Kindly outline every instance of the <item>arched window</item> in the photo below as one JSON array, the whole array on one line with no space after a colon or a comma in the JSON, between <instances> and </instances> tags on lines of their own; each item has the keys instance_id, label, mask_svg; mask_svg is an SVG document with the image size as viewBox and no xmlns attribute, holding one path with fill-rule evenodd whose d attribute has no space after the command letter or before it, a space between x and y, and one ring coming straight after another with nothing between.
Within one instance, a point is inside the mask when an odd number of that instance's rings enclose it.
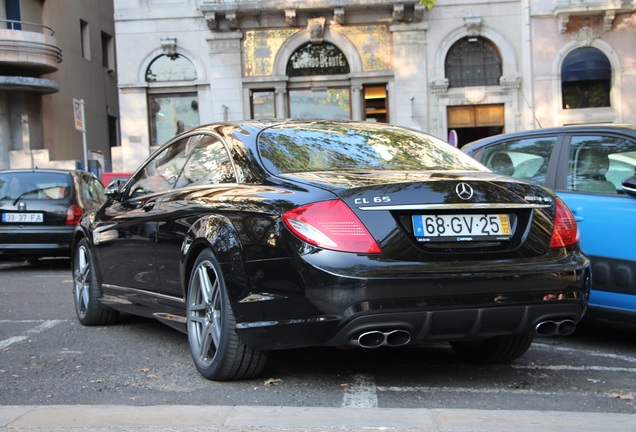
<instances>
[{"instance_id":1,"label":"arched window","mask_svg":"<svg viewBox=\"0 0 636 432\"><path fill-rule=\"evenodd\" d=\"M174 136L199 124L198 99L195 87L189 83L197 79L196 70L192 62L184 56L176 53L172 55L160 55L151 62L146 71L146 81L153 84L148 90L148 112L150 131L150 145L161 145ZM163 82L170 86L163 87Z\"/></svg>"},{"instance_id":2,"label":"arched window","mask_svg":"<svg viewBox=\"0 0 636 432\"><path fill-rule=\"evenodd\" d=\"M561 69L563 109L569 109L603 107L610 107L610 95L612 70L608 58L599 50L592 47L584 47L573 50L564 60Z\"/></svg>"},{"instance_id":3,"label":"arched window","mask_svg":"<svg viewBox=\"0 0 636 432\"><path fill-rule=\"evenodd\" d=\"M153 60L147 69L146 74L146 81L149 82L176 81L188 81L197 80L196 71L191 61L185 57L179 54L175 54L171 56L161 55Z\"/></svg>"},{"instance_id":4,"label":"arched window","mask_svg":"<svg viewBox=\"0 0 636 432\"><path fill-rule=\"evenodd\" d=\"M315 76L344 75L351 71L347 59L341 50L331 43L325 42L320 44L308 43L298 48L291 56L288 61L286 70L288 77L307 77L307 80L296 80L294 88L288 88L289 104L289 117L298 118L302 117L347 120L351 118L351 104L350 85L336 84L326 81L325 85L315 86L310 78Z\"/></svg>"},{"instance_id":5,"label":"arched window","mask_svg":"<svg viewBox=\"0 0 636 432\"><path fill-rule=\"evenodd\" d=\"M447 55L445 63L445 73L451 87L461 87L491 85L499 85L499 80L502 74L502 64L500 55L497 49L493 43L487 39L480 37L465 37L456 42L450 49Z\"/></svg>"}]
</instances>

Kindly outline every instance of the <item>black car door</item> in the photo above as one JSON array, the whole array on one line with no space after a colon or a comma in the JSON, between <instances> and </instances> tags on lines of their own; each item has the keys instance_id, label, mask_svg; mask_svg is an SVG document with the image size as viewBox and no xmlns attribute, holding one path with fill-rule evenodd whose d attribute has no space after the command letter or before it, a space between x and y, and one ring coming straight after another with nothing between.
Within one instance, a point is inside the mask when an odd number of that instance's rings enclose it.
<instances>
[{"instance_id":1,"label":"black car door","mask_svg":"<svg viewBox=\"0 0 636 432\"><path fill-rule=\"evenodd\" d=\"M156 249L157 225L162 216L159 204L167 192L173 188L187 158L187 139L174 142L146 163L144 167L137 172L132 180L128 183L120 201L114 201L103 209L103 215L94 235L97 240L96 249L101 260L103 270L102 283L116 287L131 288L160 292L160 286L156 263Z\"/></svg>"},{"instance_id":2,"label":"black car door","mask_svg":"<svg viewBox=\"0 0 636 432\"><path fill-rule=\"evenodd\" d=\"M174 188L159 205L161 217L157 227L157 239L156 250L158 275L161 281L161 290L163 294L178 297L183 297L180 269L180 260L184 239L192 223L203 215L215 212L214 196L236 187L235 169L226 146L219 136L208 134L191 137L188 147L196 146L192 152Z\"/></svg>"}]
</instances>

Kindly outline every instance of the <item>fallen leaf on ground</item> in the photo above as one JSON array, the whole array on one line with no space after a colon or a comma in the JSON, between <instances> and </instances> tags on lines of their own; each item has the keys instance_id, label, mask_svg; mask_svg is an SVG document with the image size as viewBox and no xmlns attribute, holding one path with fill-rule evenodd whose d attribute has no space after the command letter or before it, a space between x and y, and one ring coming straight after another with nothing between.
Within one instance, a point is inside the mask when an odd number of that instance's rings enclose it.
<instances>
[{"instance_id":1,"label":"fallen leaf on ground","mask_svg":"<svg viewBox=\"0 0 636 432\"><path fill-rule=\"evenodd\" d=\"M264 385L267 386L277 385L281 383L282 383L282 379L268 378L270 379L265 380Z\"/></svg>"},{"instance_id":2,"label":"fallen leaf on ground","mask_svg":"<svg viewBox=\"0 0 636 432\"><path fill-rule=\"evenodd\" d=\"M617 398L621 400L634 400L634 395L630 393L625 394L616 392L613 392L612 394L612 398Z\"/></svg>"}]
</instances>

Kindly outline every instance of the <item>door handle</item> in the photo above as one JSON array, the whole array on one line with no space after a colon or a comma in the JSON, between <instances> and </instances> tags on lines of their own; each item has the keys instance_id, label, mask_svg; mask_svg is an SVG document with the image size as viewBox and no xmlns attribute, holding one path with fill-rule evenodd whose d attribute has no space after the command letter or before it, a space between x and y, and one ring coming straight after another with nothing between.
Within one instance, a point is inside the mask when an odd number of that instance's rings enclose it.
<instances>
[{"instance_id":1,"label":"door handle","mask_svg":"<svg viewBox=\"0 0 636 432\"><path fill-rule=\"evenodd\" d=\"M154 207L156 203L155 201L150 201L146 203L142 206L143 210L147 212L152 210Z\"/></svg>"}]
</instances>

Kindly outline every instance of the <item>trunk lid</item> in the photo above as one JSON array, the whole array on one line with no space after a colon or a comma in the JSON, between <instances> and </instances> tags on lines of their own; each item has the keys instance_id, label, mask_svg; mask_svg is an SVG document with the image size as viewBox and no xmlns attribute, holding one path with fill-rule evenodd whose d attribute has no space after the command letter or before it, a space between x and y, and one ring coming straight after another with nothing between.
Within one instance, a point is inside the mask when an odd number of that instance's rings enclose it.
<instances>
[{"instance_id":1,"label":"trunk lid","mask_svg":"<svg viewBox=\"0 0 636 432\"><path fill-rule=\"evenodd\" d=\"M517 257L535 257L543 255L548 251L553 228L555 201L554 195L547 188L488 172L402 172L370 171L366 172L322 172L293 174L294 180L316 187L328 190L340 197L355 213L378 243L384 255L392 259L410 261L507 259Z\"/></svg>"}]
</instances>

